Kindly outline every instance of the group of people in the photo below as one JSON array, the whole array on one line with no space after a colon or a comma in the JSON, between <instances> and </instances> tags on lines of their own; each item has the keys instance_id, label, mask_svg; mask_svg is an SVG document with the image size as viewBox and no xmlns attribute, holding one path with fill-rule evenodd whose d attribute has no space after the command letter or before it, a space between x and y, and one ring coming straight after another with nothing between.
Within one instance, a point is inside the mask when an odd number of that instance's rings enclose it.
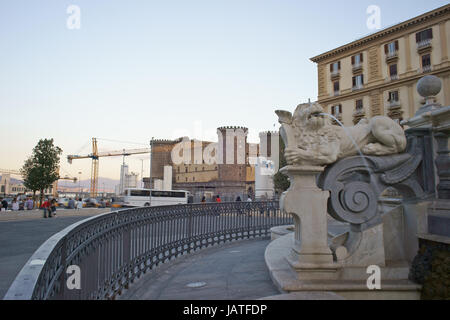
<instances>
[{"instance_id":1,"label":"group of people","mask_svg":"<svg viewBox=\"0 0 450 320\"><path fill-rule=\"evenodd\" d=\"M33 199L29 196L26 200L24 199L20 199L18 200L16 196L11 202L11 206L6 199L0 198L0 211L5 211L9 209L13 211L26 210L32 210L34 207L34 203Z\"/></svg>"},{"instance_id":2,"label":"group of people","mask_svg":"<svg viewBox=\"0 0 450 320\"><path fill-rule=\"evenodd\" d=\"M25 199L19 199L16 197L12 199L11 204L5 199L0 197L0 211L13 210L11 211L28 210L33 210L35 207L35 202L32 197L28 197ZM52 217L56 215L57 202L56 198L45 198L40 207L43 211L43 218ZM68 205L67 205L69 209L79 209L83 208L83 202L81 198L75 199L69 198Z\"/></svg>"},{"instance_id":3,"label":"group of people","mask_svg":"<svg viewBox=\"0 0 450 320\"><path fill-rule=\"evenodd\" d=\"M221 203L222 199L221 201L220 195L217 195L213 198L215 203ZM234 201L238 202L242 202L242 200L240 196L237 196L236 200ZM206 203L206 198L204 195L201 200L201 203ZM252 202L252 199L250 195L249 195L247 199L247 202Z\"/></svg>"}]
</instances>

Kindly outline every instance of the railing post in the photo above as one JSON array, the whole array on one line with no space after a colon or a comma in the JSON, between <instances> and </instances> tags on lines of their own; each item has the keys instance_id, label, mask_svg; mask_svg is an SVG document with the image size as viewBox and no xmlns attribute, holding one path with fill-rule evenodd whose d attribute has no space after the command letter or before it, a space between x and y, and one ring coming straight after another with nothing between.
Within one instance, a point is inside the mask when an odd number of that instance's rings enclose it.
<instances>
[{"instance_id":1,"label":"railing post","mask_svg":"<svg viewBox=\"0 0 450 320\"><path fill-rule=\"evenodd\" d=\"M130 273L129 266L130 268L131 250L131 233L130 226L125 226L123 232L122 244L123 260L123 267L126 272L125 275L125 286L124 284L125 289L128 289L129 283Z\"/></svg>"}]
</instances>

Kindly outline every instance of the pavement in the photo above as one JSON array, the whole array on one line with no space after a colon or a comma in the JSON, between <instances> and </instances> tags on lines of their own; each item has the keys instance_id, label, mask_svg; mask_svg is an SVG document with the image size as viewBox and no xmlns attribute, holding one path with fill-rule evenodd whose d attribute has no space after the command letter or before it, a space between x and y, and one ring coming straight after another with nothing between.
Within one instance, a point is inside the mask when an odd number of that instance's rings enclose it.
<instances>
[{"instance_id":1,"label":"pavement","mask_svg":"<svg viewBox=\"0 0 450 320\"><path fill-rule=\"evenodd\" d=\"M43 211L38 209L30 210L12 211L11 210L5 211L0 211L0 222L7 221L30 220L39 219L43 219ZM58 217L78 217L82 216L86 217L106 212L111 212L111 208L85 208L81 209L57 209L56 213Z\"/></svg>"},{"instance_id":2,"label":"pavement","mask_svg":"<svg viewBox=\"0 0 450 320\"><path fill-rule=\"evenodd\" d=\"M21 269L31 256L39 247L44 242L54 234L62 230L67 226L91 216L110 211L110 209L92 209L71 210L59 209L56 217L44 219L43 214L41 210L20 211L12 211L0 212L0 298L3 298L10 286Z\"/></svg>"},{"instance_id":3,"label":"pavement","mask_svg":"<svg viewBox=\"0 0 450 320\"><path fill-rule=\"evenodd\" d=\"M251 300L280 294L271 280L264 258L264 252L270 240L253 239L233 242L208 248L177 258L150 271L132 284L117 298L121 300Z\"/></svg>"}]
</instances>

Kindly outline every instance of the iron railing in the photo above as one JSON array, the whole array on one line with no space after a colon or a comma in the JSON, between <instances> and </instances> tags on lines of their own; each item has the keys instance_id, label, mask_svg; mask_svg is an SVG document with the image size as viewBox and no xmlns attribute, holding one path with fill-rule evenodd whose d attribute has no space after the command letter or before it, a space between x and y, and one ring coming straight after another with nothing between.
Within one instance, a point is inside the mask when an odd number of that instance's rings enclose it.
<instances>
[{"instance_id":1,"label":"iron railing","mask_svg":"<svg viewBox=\"0 0 450 320\"><path fill-rule=\"evenodd\" d=\"M22 269L5 296L5 299L113 299L145 272L177 257L207 247L231 241L249 238L270 236L270 228L274 226L292 224L292 217L280 211L278 201L266 202L240 202L195 204L127 209L104 214L84 220L70 226L47 240L33 255ZM66 282L73 275L67 271L72 264L79 267L81 288L69 289Z\"/></svg>"}]
</instances>

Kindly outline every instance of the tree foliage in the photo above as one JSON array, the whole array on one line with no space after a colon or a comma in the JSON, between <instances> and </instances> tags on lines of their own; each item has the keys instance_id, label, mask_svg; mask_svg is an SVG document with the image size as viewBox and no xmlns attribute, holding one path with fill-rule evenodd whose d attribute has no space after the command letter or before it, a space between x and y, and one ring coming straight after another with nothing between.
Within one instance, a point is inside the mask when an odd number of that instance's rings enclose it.
<instances>
[{"instance_id":1,"label":"tree foliage","mask_svg":"<svg viewBox=\"0 0 450 320\"><path fill-rule=\"evenodd\" d=\"M274 176L273 180L275 189L278 193L281 193L285 191L289 188L290 184L288 177L283 174L279 171L274 175ZM280 134L279 150L280 154L279 155L279 167L280 169L286 166L287 162L284 156L284 154L285 146Z\"/></svg>"},{"instance_id":2,"label":"tree foliage","mask_svg":"<svg viewBox=\"0 0 450 320\"><path fill-rule=\"evenodd\" d=\"M34 147L32 155L26 160L21 170L24 180L24 184L26 188L32 190L33 192L40 191L42 199L44 190L50 187L53 183L59 179L59 166L60 156L62 152L62 149L54 145L53 139L41 139L35 147Z\"/></svg>"}]
</instances>

